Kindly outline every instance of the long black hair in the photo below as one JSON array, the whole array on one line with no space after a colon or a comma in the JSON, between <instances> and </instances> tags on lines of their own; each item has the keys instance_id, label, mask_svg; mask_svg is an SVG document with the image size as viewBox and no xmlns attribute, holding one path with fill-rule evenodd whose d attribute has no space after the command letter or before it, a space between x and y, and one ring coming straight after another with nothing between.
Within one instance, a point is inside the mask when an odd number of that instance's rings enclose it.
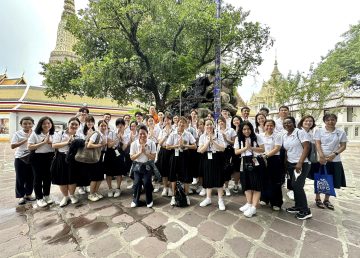
<instances>
[{"instance_id":1,"label":"long black hair","mask_svg":"<svg viewBox=\"0 0 360 258\"><path fill-rule=\"evenodd\" d=\"M95 127L94 126L91 128L88 127L86 123L89 122L93 122L95 126L95 120L93 116L89 115L90 116L87 116L85 120L85 124L83 130L83 134L86 135L87 135L88 130L91 129L94 131L95 131Z\"/></svg>"},{"instance_id":2,"label":"long black hair","mask_svg":"<svg viewBox=\"0 0 360 258\"><path fill-rule=\"evenodd\" d=\"M37 124L35 129L34 132L38 135L40 135L42 131L42 125L44 121L49 120L49 122L50 122L52 126L49 131L49 134L52 135L53 135L55 131L55 127L53 121L50 117L46 116L42 117L41 117Z\"/></svg>"},{"instance_id":3,"label":"long black hair","mask_svg":"<svg viewBox=\"0 0 360 258\"><path fill-rule=\"evenodd\" d=\"M231 120L231 128L233 128L236 132L236 127L237 126L233 125L233 122L234 118L238 118L240 121L240 125L243 123L243 119L239 116L238 115L234 115ZM240 128L240 126L238 127Z\"/></svg>"},{"instance_id":4,"label":"long black hair","mask_svg":"<svg viewBox=\"0 0 360 258\"><path fill-rule=\"evenodd\" d=\"M266 116L262 113L258 113L255 117L255 126L256 124L255 132L258 133L259 133L259 129L260 125L257 120L258 116L263 116L265 119L266 122ZM265 122L264 123L265 125Z\"/></svg>"},{"instance_id":5,"label":"long black hair","mask_svg":"<svg viewBox=\"0 0 360 258\"><path fill-rule=\"evenodd\" d=\"M243 131L244 126L248 126L250 128L251 132L249 137L250 137L251 142L251 146L254 146L254 141L256 144L256 146L258 146L257 142L257 138L252 124L248 121L245 121L240 124L239 131L237 133L238 138L239 142L239 146L241 147L241 143L242 141L244 147L246 142L246 137L244 135L242 131Z\"/></svg>"}]
</instances>

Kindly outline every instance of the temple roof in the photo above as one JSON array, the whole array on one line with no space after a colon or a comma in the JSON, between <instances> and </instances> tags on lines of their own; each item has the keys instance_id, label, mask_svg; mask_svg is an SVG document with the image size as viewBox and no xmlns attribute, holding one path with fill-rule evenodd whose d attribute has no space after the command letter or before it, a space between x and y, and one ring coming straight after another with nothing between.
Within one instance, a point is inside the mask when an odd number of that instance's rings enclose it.
<instances>
[{"instance_id":1,"label":"temple roof","mask_svg":"<svg viewBox=\"0 0 360 258\"><path fill-rule=\"evenodd\" d=\"M25 85L26 83L26 81L23 76L19 78L8 78L6 73L2 74L0 74L0 85Z\"/></svg>"}]
</instances>

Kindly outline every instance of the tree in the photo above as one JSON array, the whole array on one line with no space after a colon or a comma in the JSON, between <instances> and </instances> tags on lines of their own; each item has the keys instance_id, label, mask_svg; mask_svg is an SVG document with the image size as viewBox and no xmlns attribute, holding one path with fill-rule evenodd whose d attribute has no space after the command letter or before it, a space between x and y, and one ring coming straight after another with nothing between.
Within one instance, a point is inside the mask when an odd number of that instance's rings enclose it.
<instances>
[{"instance_id":1,"label":"tree","mask_svg":"<svg viewBox=\"0 0 360 258\"><path fill-rule=\"evenodd\" d=\"M88 8L79 12L79 16L69 17L67 29L74 34L78 41L74 49L79 58L76 62L68 61L63 63L49 64L42 63L43 70L41 74L45 77L46 95L56 97L63 96L69 93L94 97L111 97L120 104L126 104L136 99L144 103L150 103L155 102L158 109L164 109L170 100L176 97L176 90L194 80L198 74L205 72L207 66L211 65L215 58L216 31L219 27L221 31L221 54L227 65L227 76L241 82L242 77L262 63L261 53L263 49L272 46L272 41L269 36L269 28L258 23L245 21L250 13L227 4L223 7L220 21L215 18L215 6L214 1L206 0L185 0L180 2L173 0L104 0L100 1L90 1Z\"/></svg>"}]
</instances>

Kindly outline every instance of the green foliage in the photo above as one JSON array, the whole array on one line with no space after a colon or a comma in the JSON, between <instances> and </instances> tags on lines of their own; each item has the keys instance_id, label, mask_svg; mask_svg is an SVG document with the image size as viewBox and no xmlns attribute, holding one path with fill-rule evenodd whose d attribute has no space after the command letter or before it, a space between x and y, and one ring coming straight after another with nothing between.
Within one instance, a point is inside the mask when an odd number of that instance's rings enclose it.
<instances>
[{"instance_id":1,"label":"green foliage","mask_svg":"<svg viewBox=\"0 0 360 258\"><path fill-rule=\"evenodd\" d=\"M272 45L272 41L269 36L269 27L262 27L259 23L245 22L249 13L229 5L223 5L220 21L215 18L215 2L208 0L184 0L178 5L175 0L103 0L101 1L91 1L88 8L80 11L78 17L69 17L67 28L74 34L78 41L75 47L75 51L79 58L76 64L68 61L63 64L49 64L43 65L47 94L55 96L61 96L67 93L79 93L94 97L110 96L121 104L125 104L136 99L144 103L155 102L158 109L164 108L171 99L178 96L178 89L187 85L200 73L204 73L208 66L214 63L215 57L215 47L217 40L217 30L221 29L221 48L222 58L227 63L226 76L240 82L242 77L257 67L262 61L261 54L263 49ZM58 73L62 68L66 71L72 64L77 72L63 78Z\"/></svg>"}]
</instances>

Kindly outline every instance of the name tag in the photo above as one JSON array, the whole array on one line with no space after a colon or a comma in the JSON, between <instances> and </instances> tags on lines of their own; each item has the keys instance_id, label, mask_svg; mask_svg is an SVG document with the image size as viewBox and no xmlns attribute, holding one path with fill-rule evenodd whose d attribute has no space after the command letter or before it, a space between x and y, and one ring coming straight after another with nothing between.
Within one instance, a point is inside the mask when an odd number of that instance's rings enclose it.
<instances>
[{"instance_id":1,"label":"name tag","mask_svg":"<svg viewBox=\"0 0 360 258\"><path fill-rule=\"evenodd\" d=\"M213 159L213 153L211 152L207 152L208 159L211 160Z\"/></svg>"},{"instance_id":2,"label":"name tag","mask_svg":"<svg viewBox=\"0 0 360 258\"><path fill-rule=\"evenodd\" d=\"M179 149L175 149L175 156L178 157L179 155L179 151L180 153Z\"/></svg>"},{"instance_id":3,"label":"name tag","mask_svg":"<svg viewBox=\"0 0 360 258\"><path fill-rule=\"evenodd\" d=\"M255 166L259 166L260 165L257 159L258 158L253 158L253 161Z\"/></svg>"},{"instance_id":4,"label":"name tag","mask_svg":"<svg viewBox=\"0 0 360 258\"><path fill-rule=\"evenodd\" d=\"M115 153L117 157L120 156L120 152L116 149L115 148Z\"/></svg>"}]
</instances>

